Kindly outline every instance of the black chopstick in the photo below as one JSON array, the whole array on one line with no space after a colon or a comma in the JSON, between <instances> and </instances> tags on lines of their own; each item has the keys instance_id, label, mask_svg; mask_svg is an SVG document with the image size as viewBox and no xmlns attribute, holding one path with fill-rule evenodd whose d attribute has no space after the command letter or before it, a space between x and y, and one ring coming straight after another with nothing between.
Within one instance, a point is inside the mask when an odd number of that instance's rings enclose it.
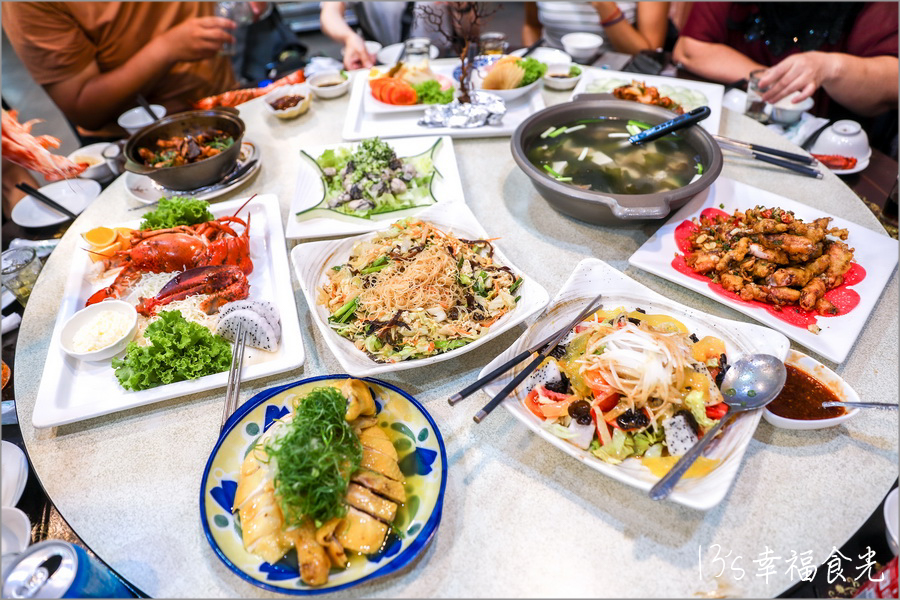
<instances>
[{"instance_id":1,"label":"black chopstick","mask_svg":"<svg viewBox=\"0 0 900 600\"><path fill-rule=\"evenodd\" d=\"M520 58L524 58L530 55L532 52L545 43L545 39L541 36L537 41L530 45L526 50L521 56Z\"/></svg>"},{"instance_id":2,"label":"black chopstick","mask_svg":"<svg viewBox=\"0 0 900 600\"><path fill-rule=\"evenodd\" d=\"M151 106L147 101L142 95L138 94L136 98L140 106L147 112L150 117L152 122L156 122L159 118L152 110Z\"/></svg>"},{"instance_id":3,"label":"black chopstick","mask_svg":"<svg viewBox=\"0 0 900 600\"><path fill-rule=\"evenodd\" d=\"M595 298L565 327L556 332L549 342L545 344L543 348L535 359L530 363L517 375L473 417L475 422L480 423L495 408L543 362L550 353L569 332L577 324L587 316L598 309L602 294Z\"/></svg>"},{"instance_id":4,"label":"black chopstick","mask_svg":"<svg viewBox=\"0 0 900 600\"><path fill-rule=\"evenodd\" d=\"M723 141L733 145L740 146L757 152L776 156L804 164L811 165L819 163L815 158L808 156L794 153L769 147L741 141L718 135L712 136L719 141Z\"/></svg>"},{"instance_id":5,"label":"black chopstick","mask_svg":"<svg viewBox=\"0 0 900 600\"><path fill-rule=\"evenodd\" d=\"M26 183L20 183L16 183L16 187L41 202L71 219L77 219L77 215L73 213L35 188Z\"/></svg>"},{"instance_id":6,"label":"black chopstick","mask_svg":"<svg viewBox=\"0 0 900 600\"><path fill-rule=\"evenodd\" d=\"M720 145L725 149L749 156L756 160L764 162L790 170L802 175L818 179L823 178L822 173L815 169L805 166L763 154L719 140Z\"/></svg>"}]
</instances>

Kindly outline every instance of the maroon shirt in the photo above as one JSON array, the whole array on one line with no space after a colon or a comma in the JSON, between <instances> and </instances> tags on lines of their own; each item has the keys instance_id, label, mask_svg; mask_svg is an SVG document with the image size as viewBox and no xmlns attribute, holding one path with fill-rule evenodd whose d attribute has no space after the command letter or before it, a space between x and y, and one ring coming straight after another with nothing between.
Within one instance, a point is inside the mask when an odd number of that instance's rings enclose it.
<instances>
[{"instance_id":1,"label":"maroon shirt","mask_svg":"<svg viewBox=\"0 0 900 600\"><path fill-rule=\"evenodd\" d=\"M800 48L790 48L777 58L761 40L746 41L743 30L729 28L728 24L749 21L749 17L759 11L755 3L718 2L695 2L680 34L703 42L724 44L737 50L753 60L766 66L773 66L788 56L801 52ZM887 55L898 56L898 2L872 2L862 8L849 32L835 44L825 43L817 50L824 52L840 52L861 57L869 57ZM834 118L842 118L847 115L846 109L842 110L820 89L814 96L816 103L813 112L820 116L830 116Z\"/></svg>"}]
</instances>

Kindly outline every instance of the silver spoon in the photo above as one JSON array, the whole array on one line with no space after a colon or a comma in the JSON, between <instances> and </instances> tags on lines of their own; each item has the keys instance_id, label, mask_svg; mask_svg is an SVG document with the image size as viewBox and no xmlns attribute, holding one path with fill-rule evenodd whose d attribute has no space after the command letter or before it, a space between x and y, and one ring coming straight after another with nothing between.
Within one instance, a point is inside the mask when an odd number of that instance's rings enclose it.
<instances>
[{"instance_id":1,"label":"silver spoon","mask_svg":"<svg viewBox=\"0 0 900 600\"><path fill-rule=\"evenodd\" d=\"M827 401L822 403L822 407L842 407L849 410L856 408L871 408L891 410L898 410L898 404L867 402L849 402Z\"/></svg>"},{"instance_id":2,"label":"silver spoon","mask_svg":"<svg viewBox=\"0 0 900 600\"><path fill-rule=\"evenodd\" d=\"M774 356L763 354L753 354L744 357L735 362L724 376L721 387L724 399L729 408L724 416L686 453L678 461L648 493L653 500L661 500L670 495L676 484L733 414L759 409L770 403L781 391L786 381L786 369L782 361Z\"/></svg>"}]
</instances>

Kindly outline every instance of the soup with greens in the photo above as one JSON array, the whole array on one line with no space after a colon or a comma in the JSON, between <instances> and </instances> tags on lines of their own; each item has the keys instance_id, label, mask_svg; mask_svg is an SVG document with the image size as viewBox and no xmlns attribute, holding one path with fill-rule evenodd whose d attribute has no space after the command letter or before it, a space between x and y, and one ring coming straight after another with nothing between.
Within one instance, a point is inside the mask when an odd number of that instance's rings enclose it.
<instances>
[{"instance_id":1,"label":"soup with greens","mask_svg":"<svg viewBox=\"0 0 900 600\"><path fill-rule=\"evenodd\" d=\"M551 127L532 140L526 150L526 154L531 163L559 182L594 191L621 194L648 194L681 188L691 182L703 172L703 166L695 149L676 132L645 144L633 145L628 142L628 137L650 127L647 123L633 120L601 118L579 120L556 127Z\"/></svg>"}]
</instances>

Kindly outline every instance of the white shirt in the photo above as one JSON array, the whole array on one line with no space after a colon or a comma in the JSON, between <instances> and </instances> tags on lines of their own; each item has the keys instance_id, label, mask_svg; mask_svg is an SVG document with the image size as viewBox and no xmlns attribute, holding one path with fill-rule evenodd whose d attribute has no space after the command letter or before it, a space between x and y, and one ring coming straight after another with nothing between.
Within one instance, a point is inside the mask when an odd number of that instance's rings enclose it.
<instances>
[{"instance_id":1,"label":"white shirt","mask_svg":"<svg viewBox=\"0 0 900 600\"><path fill-rule=\"evenodd\" d=\"M600 18L593 6L588 2L554 2L537 2L538 18L543 27L543 36L550 46L562 48L561 37L566 34L576 32L587 32L597 34L604 38L604 48L608 48L608 37L600 23ZM636 20L636 2L616 2L628 22L634 24Z\"/></svg>"}]
</instances>

